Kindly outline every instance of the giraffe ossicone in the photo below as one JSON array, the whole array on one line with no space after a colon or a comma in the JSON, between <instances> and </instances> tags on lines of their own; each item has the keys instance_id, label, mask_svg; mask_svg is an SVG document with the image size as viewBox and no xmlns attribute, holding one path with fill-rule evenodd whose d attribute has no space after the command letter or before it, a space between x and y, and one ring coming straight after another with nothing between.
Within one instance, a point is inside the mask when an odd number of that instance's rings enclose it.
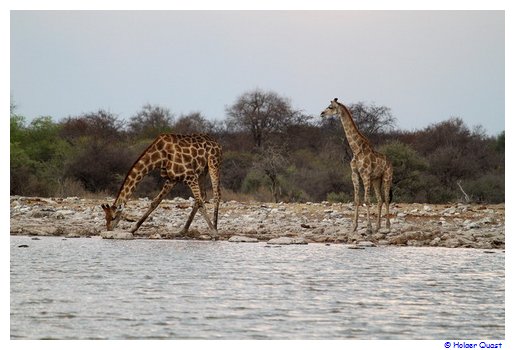
<instances>
[{"instance_id":1,"label":"giraffe ossicone","mask_svg":"<svg viewBox=\"0 0 515 350\"><path fill-rule=\"evenodd\" d=\"M106 226L107 230L113 230L121 219L123 210L126 203L130 198L137 185L147 173L159 167L161 176L166 179L165 183L159 194L153 200L149 208L130 231L134 233L177 183L182 182L188 185L194 196L195 202L191 212L180 234L187 232L198 209L208 225L212 239L217 237L218 212L220 199L220 167L222 159L222 149L218 142L208 135L198 134L187 135L169 134L162 134L155 139L139 157L128 172L112 205L106 204L100 205L105 212ZM213 221L209 218L202 198L199 177L207 172L209 174L212 185L214 206Z\"/></svg>"}]
</instances>

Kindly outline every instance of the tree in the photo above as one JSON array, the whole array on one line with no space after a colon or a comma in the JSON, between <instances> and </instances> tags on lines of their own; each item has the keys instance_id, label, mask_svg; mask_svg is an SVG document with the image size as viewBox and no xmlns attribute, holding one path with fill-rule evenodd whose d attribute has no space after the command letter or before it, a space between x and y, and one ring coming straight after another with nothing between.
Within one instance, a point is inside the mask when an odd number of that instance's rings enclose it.
<instances>
[{"instance_id":1,"label":"tree","mask_svg":"<svg viewBox=\"0 0 515 350\"><path fill-rule=\"evenodd\" d=\"M505 202L505 185L504 187L505 179L504 174L492 173L485 173L487 174L482 174L476 179L464 181L463 186L466 192L474 202L499 203Z\"/></svg>"},{"instance_id":2,"label":"tree","mask_svg":"<svg viewBox=\"0 0 515 350\"><path fill-rule=\"evenodd\" d=\"M51 117L40 117L33 120L26 128L23 117L15 115L11 115L11 141L10 150L11 154L10 161L11 194L34 195L39 195L44 196L53 194L64 174L63 163L69 153L69 145L59 137L59 131L60 127L52 121Z\"/></svg>"},{"instance_id":3,"label":"tree","mask_svg":"<svg viewBox=\"0 0 515 350\"><path fill-rule=\"evenodd\" d=\"M505 131L503 131L496 137L495 142L495 148L496 152L502 156L502 157L504 161L505 151Z\"/></svg>"},{"instance_id":4,"label":"tree","mask_svg":"<svg viewBox=\"0 0 515 350\"><path fill-rule=\"evenodd\" d=\"M22 140L24 134L25 124L25 120L23 116L21 116L14 114L12 109L11 108L10 125L10 142L13 143L20 143Z\"/></svg>"},{"instance_id":5,"label":"tree","mask_svg":"<svg viewBox=\"0 0 515 350\"><path fill-rule=\"evenodd\" d=\"M48 162L56 158L62 159L64 151L66 147L64 140L59 138L60 126L52 121L52 117L47 116L43 117L39 117L33 120L25 132L25 149L28 155L34 160L41 162Z\"/></svg>"},{"instance_id":6,"label":"tree","mask_svg":"<svg viewBox=\"0 0 515 350\"><path fill-rule=\"evenodd\" d=\"M175 133L183 134L200 133L210 133L214 128L214 124L202 116L200 112L194 112L187 115L182 115L178 118L173 127Z\"/></svg>"},{"instance_id":7,"label":"tree","mask_svg":"<svg viewBox=\"0 0 515 350\"><path fill-rule=\"evenodd\" d=\"M431 125L415 133L413 140L413 145L418 152L424 156L434 152L438 147L446 147L455 148L456 150L463 149L468 144L471 139L471 133L470 131L461 118L450 118L450 119L437 123Z\"/></svg>"},{"instance_id":8,"label":"tree","mask_svg":"<svg viewBox=\"0 0 515 350\"><path fill-rule=\"evenodd\" d=\"M10 194L22 194L24 189L26 188L26 182L28 177L31 174L34 167L34 163L27 154L24 148L25 144L24 145L26 131L25 130L25 121L23 117L19 116L14 113L15 107L11 101L10 132Z\"/></svg>"},{"instance_id":9,"label":"tree","mask_svg":"<svg viewBox=\"0 0 515 350\"><path fill-rule=\"evenodd\" d=\"M280 195L282 194L280 183L280 176L285 173L288 164L287 160L283 155L280 149L276 147L267 147L260 152L254 164L254 168L265 175L269 182L271 192L275 202L279 202Z\"/></svg>"},{"instance_id":10,"label":"tree","mask_svg":"<svg viewBox=\"0 0 515 350\"><path fill-rule=\"evenodd\" d=\"M316 149L312 150L307 148L299 149L291 152L288 156L290 163L288 178L292 187L290 199L295 200L318 201L326 200L331 193L334 194L348 193L350 199L353 188L351 177L350 163L341 161L341 150L323 148L322 146Z\"/></svg>"},{"instance_id":11,"label":"tree","mask_svg":"<svg viewBox=\"0 0 515 350\"><path fill-rule=\"evenodd\" d=\"M128 127L130 133L135 136L141 138L152 139L158 136L159 134L171 132L173 128L173 122L174 118L169 109L158 106L154 106L146 103L137 114L130 118L130 121Z\"/></svg>"},{"instance_id":12,"label":"tree","mask_svg":"<svg viewBox=\"0 0 515 350\"><path fill-rule=\"evenodd\" d=\"M428 167L428 162L414 150L410 146L398 141L384 145L380 148L380 152L384 153L392 163L394 170L393 183L392 190L396 201L412 201L419 196L424 195L420 193L424 188L424 183L421 175Z\"/></svg>"},{"instance_id":13,"label":"tree","mask_svg":"<svg viewBox=\"0 0 515 350\"><path fill-rule=\"evenodd\" d=\"M367 138L376 138L377 135L386 133L392 131L396 125L396 120L393 116L389 107L383 106L377 106L374 104L367 105L362 102L357 102L349 106L349 109L358 128Z\"/></svg>"},{"instance_id":14,"label":"tree","mask_svg":"<svg viewBox=\"0 0 515 350\"><path fill-rule=\"evenodd\" d=\"M271 133L283 131L286 126L290 124L297 118L300 113L292 108L289 100L272 91L264 91L257 89L245 93L238 98L234 104L226 109L228 120L228 126L235 130L245 130L251 134L254 142L254 147L261 148Z\"/></svg>"},{"instance_id":15,"label":"tree","mask_svg":"<svg viewBox=\"0 0 515 350\"><path fill-rule=\"evenodd\" d=\"M242 190L242 186L245 179L253 164L253 155L249 152L228 151L224 152L221 173L222 175L221 180L223 188L229 189L234 192L238 192Z\"/></svg>"},{"instance_id":16,"label":"tree","mask_svg":"<svg viewBox=\"0 0 515 350\"><path fill-rule=\"evenodd\" d=\"M349 163L352 154L345 137L339 118L328 119L316 118L311 123L305 115L291 107L290 101L274 92L258 90L243 93L233 105L226 108L227 118L222 122L209 121L198 111L175 118L168 109L147 104L125 124L116 115L101 109L54 123L50 117L41 117L29 122L16 113L16 106L11 99L10 112L10 167L11 195L57 196L105 191L115 193L131 165L157 134L165 132L214 134L224 148L224 160L222 164L222 185L237 198L238 193L246 193L241 199L305 201L351 201L353 188ZM359 103L348 105L360 131L369 138L375 149L387 155L394 165L394 201L441 203L460 200L465 192L471 201L488 202L504 202L504 184L505 132L490 137L481 127L470 128L459 118L452 118L415 131L395 130L395 119L388 107ZM155 169L138 186L134 196L155 196L162 184L159 169ZM173 193L182 193L179 186ZM191 195L184 186L184 195Z\"/></svg>"},{"instance_id":17,"label":"tree","mask_svg":"<svg viewBox=\"0 0 515 350\"><path fill-rule=\"evenodd\" d=\"M117 116L104 110L101 109L96 112L94 112L83 114L77 117L69 117L60 122L60 136L71 144L76 144L80 138L84 138L106 142L120 139L122 134L123 122L119 120Z\"/></svg>"},{"instance_id":18,"label":"tree","mask_svg":"<svg viewBox=\"0 0 515 350\"><path fill-rule=\"evenodd\" d=\"M120 142L111 143L91 142L86 142L76 148L73 155L66 164L66 175L71 178L80 181L84 188L88 191L93 193L106 190L113 193L117 190L127 171L137 155L132 148Z\"/></svg>"}]
</instances>

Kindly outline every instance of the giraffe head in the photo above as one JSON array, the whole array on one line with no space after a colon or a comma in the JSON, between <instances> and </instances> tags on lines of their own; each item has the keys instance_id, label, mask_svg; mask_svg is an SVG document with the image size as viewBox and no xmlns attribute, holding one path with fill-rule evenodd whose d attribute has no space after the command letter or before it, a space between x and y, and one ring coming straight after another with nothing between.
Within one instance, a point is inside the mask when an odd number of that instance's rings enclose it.
<instances>
[{"instance_id":1,"label":"giraffe head","mask_svg":"<svg viewBox=\"0 0 515 350\"><path fill-rule=\"evenodd\" d=\"M329 106L323 111L322 111L320 116L324 118L325 117L329 117L334 116L339 114L340 112L338 107L339 107L338 99L336 98L333 99L335 100L332 100Z\"/></svg>"},{"instance_id":2,"label":"giraffe head","mask_svg":"<svg viewBox=\"0 0 515 350\"><path fill-rule=\"evenodd\" d=\"M121 218L122 211L123 207L114 205L111 206L107 204L102 204L101 206L105 213L106 222L106 226L108 231L112 231L117 225Z\"/></svg>"}]
</instances>

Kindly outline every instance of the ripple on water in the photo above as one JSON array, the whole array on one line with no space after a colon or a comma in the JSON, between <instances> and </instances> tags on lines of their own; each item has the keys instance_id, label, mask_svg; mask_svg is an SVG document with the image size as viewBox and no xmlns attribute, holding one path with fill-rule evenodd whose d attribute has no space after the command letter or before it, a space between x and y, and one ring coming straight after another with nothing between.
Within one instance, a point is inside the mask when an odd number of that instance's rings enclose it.
<instances>
[{"instance_id":1,"label":"ripple on water","mask_svg":"<svg viewBox=\"0 0 515 350\"><path fill-rule=\"evenodd\" d=\"M450 338L479 339L503 339L505 318L504 303L504 253L483 254L480 250L464 249L385 247L350 250L341 245L314 244L267 249L260 243L247 245L224 242L164 241L111 241L95 239L72 239L64 241L49 236L34 242L28 237L11 236L11 339L347 339L439 339ZM23 249L17 247L23 244L30 246Z\"/></svg>"}]
</instances>

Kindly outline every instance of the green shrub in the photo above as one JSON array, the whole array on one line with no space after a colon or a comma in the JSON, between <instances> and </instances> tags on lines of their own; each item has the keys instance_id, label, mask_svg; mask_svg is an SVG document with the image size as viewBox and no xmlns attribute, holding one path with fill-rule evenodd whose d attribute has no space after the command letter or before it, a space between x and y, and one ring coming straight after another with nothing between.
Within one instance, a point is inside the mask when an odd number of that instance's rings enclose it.
<instances>
[{"instance_id":1,"label":"green shrub","mask_svg":"<svg viewBox=\"0 0 515 350\"><path fill-rule=\"evenodd\" d=\"M330 192L327 196L327 201L333 203L346 203L350 202L354 200L352 196L348 193L342 192L336 193L334 192Z\"/></svg>"},{"instance_id":2,"label":"green shrub","mask_svg":"<svg viewBox=\"0 0 515 350\"><path fill-rule=\"evenodd\" d=\"M505 202L505 181L504 174L494 174L490 173L473 180L468 180L463 182L462 186L464 190L471 199L472 201L486 203L501 203Z\"/></svg>"}]
</instances>

